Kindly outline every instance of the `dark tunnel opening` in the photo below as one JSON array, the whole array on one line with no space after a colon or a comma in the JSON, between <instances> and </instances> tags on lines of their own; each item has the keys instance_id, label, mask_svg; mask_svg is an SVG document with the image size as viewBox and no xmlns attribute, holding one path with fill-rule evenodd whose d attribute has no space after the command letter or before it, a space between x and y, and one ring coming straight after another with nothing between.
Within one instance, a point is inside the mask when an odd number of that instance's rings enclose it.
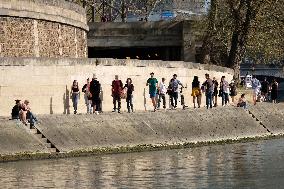
<instances>
[{"instance_id":1,"label":"dark tunnel opening","mask_svg":"<svg viewBox=\"0 0 284 189\"><path fill-rule=\"evenodd\" d=\"M155 60L174 61L180 61L181 59L181 47L130 47L132 48L125 47L109 48L105 48L89 47L88 50L88 57L91 58L106 58L123 59L130 58L130 59L151 60Z\"/></svg>"}]
</instances>

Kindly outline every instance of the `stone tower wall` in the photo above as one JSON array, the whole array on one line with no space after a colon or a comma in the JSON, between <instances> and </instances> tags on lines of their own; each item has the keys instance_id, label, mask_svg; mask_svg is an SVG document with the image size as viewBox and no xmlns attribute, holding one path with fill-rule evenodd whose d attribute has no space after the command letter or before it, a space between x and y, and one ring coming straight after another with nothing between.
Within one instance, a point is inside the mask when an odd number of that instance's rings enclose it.
<instances>
[{"instance_id":1,"label":"stone tower wall","mask_svg":"<svg viewBox=\"0 0 284 189\"><path fill-rule=\"evenodd\" d=\"M88 27L86 23L85 11L77 5L61 0L41 0L37 1L27 0L18 0L12 1L0 0L0 57L61 57L82 58L87 57L87 35Z\"/></svg>"}]
</instances>

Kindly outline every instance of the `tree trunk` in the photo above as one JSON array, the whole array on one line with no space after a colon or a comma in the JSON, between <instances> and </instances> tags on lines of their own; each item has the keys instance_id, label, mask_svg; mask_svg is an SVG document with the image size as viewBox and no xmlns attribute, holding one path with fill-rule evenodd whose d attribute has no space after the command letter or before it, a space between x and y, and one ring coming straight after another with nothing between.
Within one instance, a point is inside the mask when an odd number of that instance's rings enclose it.
<instances>
[{"instance_id":1,"label":"tree trunk","mask_svg":"<svg viewBox=\"0 0 284 189\"><path fill-rule=\"evenodd\" d=\"M204 38L202 46L201 53L200 63L205 64L209 64L211 59L210 56L212 50L213 44L213 39L215 28L217 12L218 4L217 0L211 0L211 8L209 13L208 22L208 27L206 32L206 36Z\"/></svg>"}]
</instances>

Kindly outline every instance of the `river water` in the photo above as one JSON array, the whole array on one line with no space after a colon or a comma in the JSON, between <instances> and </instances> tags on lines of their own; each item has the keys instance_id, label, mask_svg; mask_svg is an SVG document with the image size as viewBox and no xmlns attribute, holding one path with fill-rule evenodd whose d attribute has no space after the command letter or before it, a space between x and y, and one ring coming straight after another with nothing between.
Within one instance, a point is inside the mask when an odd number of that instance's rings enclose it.
<instances>
[{"instance_id":1,"label":"river water","mask_svg":"<svg viewBox=\"0 0 284 189\"><path fill-rule=\"evenodd\" d=\"M188 149L135 153L107 155L86 157L46 160L26 161L0 163L0 188L109 188L211 188L284 188L284 139L267 140L254 142L200 147Z\"/></svg>"}]
</instances>

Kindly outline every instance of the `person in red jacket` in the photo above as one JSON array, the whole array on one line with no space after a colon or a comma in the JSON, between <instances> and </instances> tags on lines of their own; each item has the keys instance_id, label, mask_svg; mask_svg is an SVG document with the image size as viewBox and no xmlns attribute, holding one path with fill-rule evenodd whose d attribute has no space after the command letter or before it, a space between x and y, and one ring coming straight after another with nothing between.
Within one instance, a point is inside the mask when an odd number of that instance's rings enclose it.
<instances>
[{"instance_id":1,"label":"person in red jacket","mask_svg":"<svg viewBox=\"0 0 284 189\"><path fill-rule=\"evenodd\" d=\"M121 94L123 89L123 85L122 81L118 79L118 75L115 75L115 80L112 81L112 89L113 105L114 105L113 112L117 111L115 110L117 109L118 111L118 113L120 113L121 105ZM118 106L116 109L116 101L118 105Z\"/></svg>"}]
</instances>

